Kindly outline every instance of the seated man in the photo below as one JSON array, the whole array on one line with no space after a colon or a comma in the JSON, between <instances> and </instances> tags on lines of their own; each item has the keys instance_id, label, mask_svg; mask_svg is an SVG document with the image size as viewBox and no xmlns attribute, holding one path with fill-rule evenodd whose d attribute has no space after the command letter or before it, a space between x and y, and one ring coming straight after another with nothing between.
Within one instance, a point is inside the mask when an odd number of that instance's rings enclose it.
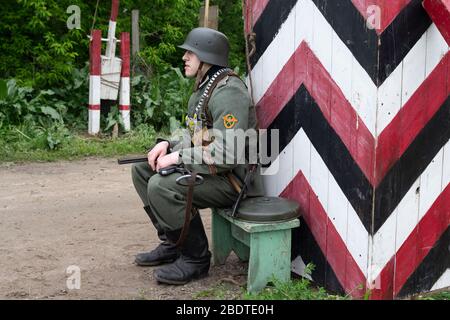
<instances>
[{"instance_id":1,"label":"seated man","mask_svg":"<svg viewBox=\"0 0 450 320\"><path fill-rule=\"evenodd\" d=\"M239 162L235 152L231 152L231 161L212 161L214 150L226 153L233 141L221 142L212 135L205 139L205 132L218 132L224 137L229 131L256 129L256 115L247 88L240 78L227 68L228 62L229 44L226 35L212 29L204 28L196 28L190 32L181 48L186 50L183 57L186 77L196 77L194 92L190 98L186 120L190 137L188 145L185 140L176 142L159 140L155 147L148 153L148 163L135 164L132 168L132 178L135 187L144 204L144 208L154 225L162 242L157 248L150 252L138 254L135 262L141 266L153 266L166 263L171 263L155 270L154 275L159 282L170 284L185 284L191 280L206 276L209 270L211 253L208 248L208 242L200 215L193 209L189 230L184 242L178 248L175 244L180 237L185 218L187 187L176 183L179 173L164 176L157 174L161 168L182 164L186 168L203 176L204 182L194 188L192 203L195 208L230 207L234 204L248 168L248 164ZM248 194L258 196L263 194L262 179L257 173L248 186ZM234 146L241 151L248 147L248 143Z\"/></svg>"}]
</instances>

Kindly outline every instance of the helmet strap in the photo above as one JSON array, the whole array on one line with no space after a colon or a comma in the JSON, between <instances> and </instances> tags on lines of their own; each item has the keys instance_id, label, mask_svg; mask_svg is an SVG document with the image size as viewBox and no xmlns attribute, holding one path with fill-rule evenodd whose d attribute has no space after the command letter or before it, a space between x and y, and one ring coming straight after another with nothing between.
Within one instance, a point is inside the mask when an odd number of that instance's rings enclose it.
<instances>
[{"instance_id":1,"label":"helmet strap","mask_svg":"<svg viewBox=\"0 0 450 320\"><path fill-rule=\"evenodd\" d=\"M197 91L200 85L205 74L205 72L203 70L204 63L202 62L200 62L200 65L199 65L196 77L196 79L194 87L194 91Z\"/></svg>"}]
</instances>

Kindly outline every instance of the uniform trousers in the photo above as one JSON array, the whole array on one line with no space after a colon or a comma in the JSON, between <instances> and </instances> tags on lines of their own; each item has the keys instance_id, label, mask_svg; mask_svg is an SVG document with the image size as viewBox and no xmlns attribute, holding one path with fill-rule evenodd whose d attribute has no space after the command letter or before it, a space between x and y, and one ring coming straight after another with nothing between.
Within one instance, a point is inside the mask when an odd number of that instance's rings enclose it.
<instances>
[{"instance_id":1,"label":"uniform trousers","mask_svg":"<svg viewBox=\"0 0 450 320\"><path fill-rule=\"evenodd\" d=\"M162 176L158 174L150 167L148 163L140 163L132 165L132 180L137 192L145 206L149 206L152 212L164 230L175 230L183 228L185 217L186 199L188 187L176 184L176 179L182 175L179 173L173 173L167 176ZM233 187L226 176L220 175L202 175L204 182L194 187L193 198L193 207L200 209L209 208L223 208L232 207L238 197L238 193Z\"/></svg>"}]
</instances>

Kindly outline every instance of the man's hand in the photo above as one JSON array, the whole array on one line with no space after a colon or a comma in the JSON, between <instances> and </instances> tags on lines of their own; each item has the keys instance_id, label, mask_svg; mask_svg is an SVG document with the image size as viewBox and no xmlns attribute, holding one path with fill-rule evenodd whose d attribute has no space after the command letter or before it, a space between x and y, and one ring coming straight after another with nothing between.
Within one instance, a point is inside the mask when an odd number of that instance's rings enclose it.
<instances>
[{"instance_id":1,"label":"man's hand","mask_svg":"<svg viewBox=\"0 0 450 320\"><path fill-rule=\"evenodd\" d=\"M167 154L167 150L169 146L169 144L167 141L163 141L159 143L148 153L147 158L148 156L148 162L152 170L156 170L156 160L159 158L163 157Z\"/></svg>"},{"instance_id":2,"label":"man's hand","mask_svg":"<svg viewBox=\"0 0 450 320\"><path fill-rule=\"evenodd\" d=\"M158 158L157 161L156 170L158 173L160 169L173 165L177 164L179 160L179 152L177 151L178 152L173 152L169 154Z\"/></svg>"}]
</instances>

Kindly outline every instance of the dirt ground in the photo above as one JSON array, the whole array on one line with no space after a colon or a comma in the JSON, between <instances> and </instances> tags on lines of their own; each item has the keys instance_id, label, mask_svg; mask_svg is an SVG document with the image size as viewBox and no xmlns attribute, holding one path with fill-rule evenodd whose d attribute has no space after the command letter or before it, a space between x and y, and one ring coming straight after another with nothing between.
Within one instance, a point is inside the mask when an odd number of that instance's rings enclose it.
<instances>
[{"instance_id":1,"label":"dirt ground","mask_svg":"<svg viewBox=\"0 0 450 320\"><path fill-rule=\"evenodd\" d=\"M0 163L0 299L213 299L232 299L240 297L246 278L246 264L239 261L233 254L224 266L211 266L209 277L183 286L158 285L153 276L153 267L138 267L133 263L135 254L155 247L159 241L135 191L131 181L130 165L119 166L115 159L88 159L74 162L17 164ZM209 238L210 236L210 213L208 209L201 212Z\"/></svg>"}]
</instances>

